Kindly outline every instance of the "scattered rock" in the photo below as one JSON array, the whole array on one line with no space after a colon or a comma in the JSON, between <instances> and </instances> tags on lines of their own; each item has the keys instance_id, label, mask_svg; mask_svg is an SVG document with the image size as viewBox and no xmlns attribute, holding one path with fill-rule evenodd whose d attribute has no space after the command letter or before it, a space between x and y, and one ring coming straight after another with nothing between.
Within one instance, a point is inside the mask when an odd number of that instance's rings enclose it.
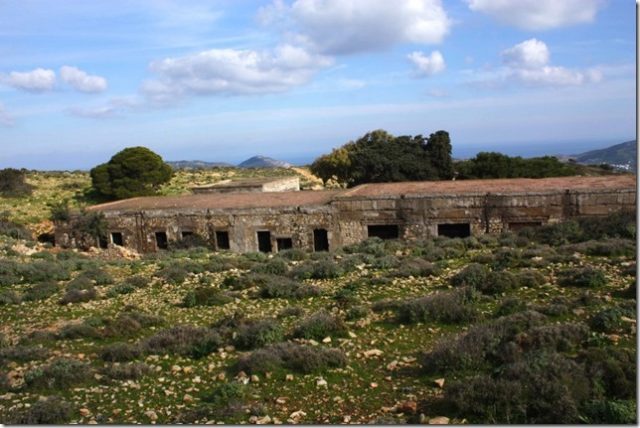
<instances>
[{"instance_id":1,"label":"scattered rock","mask_svg":"<svg viewBox=\"0 0 640 428\"><path fill-rule=\"evenodd\" d=\"M327 387L328 385L327 381L326 380L322 378L318 378L316 384L318 386Z\"/></svg>"},{"instance_id":2,"label":"scattered rock","mask_svg":"<svg viewBox=\"0 0 640 428\"><path fill-rule=\"evenodd\" d=\"M148 417L150 421L154 422L157 421L158 417L155 411L151 410L149 410L144 413L147 417Z\"/></svg>"},{"instance_id":3,"label":"scattered rock","mask_svg":"<svg viewBox=\"0 0 640 428\"><path fill-rule=\"evenodd\" d=\"M226 378L226 374L223 372L222 372L218 374L216 378L220 381L224 381Z\"/></svg>"},{"instance_id":4,"label":"scattered rock","mask_svg":"<svg viewBox=\"0 0 640 428\"><path fill-rule=\"evenodd\" d=\"M185 394L183 398L183 402L188 403L194 402L192 401L194 400L193 398L190 394Z\"/></svg>"},{"instance_id":5,"label":"scattered rock","mask_svg":"<svg viewBox=\"0 0 640 428\"><path fill-rule=\"evenodd\" d=\"M91 411L87 408L83 408L79 409L80 416L86 417L90 415L91 413Z\"/></svg>"},{"instance_id":6,"label":"scattered rock","mask_svg":"<svg viewBox=\"0 0 640 428\"><path fill-rule=\"evenodd\" d=\"M417 402L412 400L408 400L408 401L403 402L396 406L398 411L402 413L415 413L417 410Z\"/></svg>"},{"instance_id":7,"label":"scattered rock","mask_svg":"<svg viewBox=\"0 0 640 428\"><path fill-rule=\"evenodd\" d=\"M326 337L322 340L322 343L331 343L332 341L331 337L328 336Z\"/></svg>"},{"instance_id":8,"label":"scattered rock","mask_svg":"<svg viewBox=\"0 0 640 428\"><path fill-rule=\"evenodd\" d=\"M370 385L371 388L376 388L378 387L378 383L374 382L371 382Z\"/></svg>"},{"instance_id":9,"label":"scattered rock","mask_svg":"<svg viewBox=\"0 0 640 428\"><path fill-rule=\"evenodd\" d=\"M274 401L278 404L282 404L281 405L286 403L287 399L287 397L279 397Z\"/></svg>"},{"instance_id":10,"label":"scattered rock","mask_svg":"<svg viewBox=\"0 0 640 428\"><path fill-rule=\"evenodd\" d=\"M251 375L250 380L253 383L259 383L260 379L259 378L257 375Z\"/></svg>"},{"instance_id":11,"label":"scattered rock","mask_svg":"<svg viewBox=\"0 0 640 428\"><path fill-rule=\"evenodd\" d=\"M294 375L292 374L286 374L285 379L287 381L293 381L294 379Z\"/></svg>"},{"instance_id":12,"label":"scattered rock","mask_svg":"<svg viewBox=\"0 0 640 428\"><path fill-rule=\"evenodd\" d=\"M437 417L429 418L428 423L429 424L449 424L449 418L444 416L435 416Z\"/></svg>"},{"instance_id":13,"label":"scattered rock","mask_svg":"<svg viewBox=\"0 0 640 428\"><path fill-rule=\"evenodd\" d=\"M268 415L265 416L257 419L255 423L258 424L267 424L271 422L272 420L270 416Z\"/></svg>"},{"instance_id":14,"label":"scattered rock","mask_svg":"<svg viewBox=\"0 0 640 428\"><path fill-rule=\"evenodd\" d=\"M370 349L372 350L365 351L364 350L363 355L367 358L384 355L383 354L383 351L378 349Z\"/></svg>"},{"instance_id":15,"label":"scattered rock","mask_svg":"<svg viewBox=\"0 0 640 428\"><path fill-rule=\"evenodd\" d=\"M398 367L399 362L396 360L395 360L388 364L387 363L386 369L389 371L395 371Z\"/></svg>"},{"instance_id":16,"label":"scattered rock","mask_svg":"<svg viewBox=\"0 0 640 428\"><path fill-rule=\"evenodd\" d=\"M434 384L440 388L443 388L445 383L445 379L443 378L439 378L434 380Z\"/></svg>"}]
</instances>

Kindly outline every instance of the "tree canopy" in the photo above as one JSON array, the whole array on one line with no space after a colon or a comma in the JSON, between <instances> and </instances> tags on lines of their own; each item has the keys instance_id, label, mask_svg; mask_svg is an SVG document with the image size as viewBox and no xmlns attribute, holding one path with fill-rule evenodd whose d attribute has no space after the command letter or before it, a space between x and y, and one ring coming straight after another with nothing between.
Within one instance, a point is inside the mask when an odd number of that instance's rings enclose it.
<instances>
[{"instance_id":1,"label":"tree canopy","mask_svg":"<svg viewBox=\"0 0 640 428\"><path fill-rule=\"evenodd\" d=\"M26 175L26 170L20 170L12 168L8 168L0 170L0 196L11 197L19 197L31 195L33 188L34 187L25 181Z\"/></svg>"},{"instance_id":2,"label":"tree canopy","mask_svg":"<svg viewBox=\"0 0 640 428\"><path fill-rule=\"evenodd\" d=\"M139 196L146 196L155 194L160 186L171 179L173 172L171 167L163 161L161 157L152 151L144 147L131 147L123 150L114 155L109 162L94 167L90 172L93 188L99 196L109 199L121 199Z\"/></svg>"},{"instance_id":3,"label":"tree canopy","mask_svg":"<svg viewBox=\"0 0 640 428\"><path fill-rule=\"evenodd\" d=\"M558 176L568 176L577 174L577 166L561 162L557 158L550 156L537 157L525 159L521 157L512 157L496 152L480 152L475 157L468 160L457 162L455 166L458 173L458 178L463 179L508 178L538 178Z\"/></svg>"},{"instance_id":4,"label":"tree canopy","mask_svg":"<svg viewBox=\"0 0 640 428\"><path fill-rule=\"evenodd\" d=\"M444 131L439 131L426 138L421 135L396 137L383 130L377 130L368 133L356 140L348 143L316 159L310 167L311 171L325 182L333 180L344 186L351 186L372 182L392 182L418 180L452 179L453 175L453 163L451 157L451 146L448 133Z\"/></svg>"}]
</instances>

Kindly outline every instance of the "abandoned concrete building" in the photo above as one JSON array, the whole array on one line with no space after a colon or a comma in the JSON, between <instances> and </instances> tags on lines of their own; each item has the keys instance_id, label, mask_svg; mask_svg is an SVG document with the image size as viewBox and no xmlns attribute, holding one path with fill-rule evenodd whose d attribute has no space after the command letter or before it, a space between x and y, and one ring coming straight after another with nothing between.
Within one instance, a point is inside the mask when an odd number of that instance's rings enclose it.
<instances>
[{"instance_id":1,"label":"abandoned concrete building","mask_svg":"<svg viewBox=\"0 0 640 428\"><path fill-rule=\"evenodd\" d=\"M537 179L507 179L367 184L346 190L209 193L179 196L134 198L89 207L89 211L104 213L108 226L108 236L103 245L120 245L142 252L150 252L167 248L171 242L196 234L207 240L213 249L241 252L273 252L294 248L316 251L332 250L373 237L388 239L422 239L435 236L463 237L558 222L574 217L606 215L615 211L636 209L636 179L629 174L597 177L572 177ZM70 224L60 224L56 229L56 244L63 246L76 246Z\"/></svg>"}]
</instances>

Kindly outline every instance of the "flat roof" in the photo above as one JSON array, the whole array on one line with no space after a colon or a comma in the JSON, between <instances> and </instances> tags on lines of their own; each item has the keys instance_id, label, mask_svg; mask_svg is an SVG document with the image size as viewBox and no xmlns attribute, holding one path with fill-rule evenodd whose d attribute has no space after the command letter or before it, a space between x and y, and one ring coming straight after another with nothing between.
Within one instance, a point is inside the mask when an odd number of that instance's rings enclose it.
<instances>
[{"instance_id":1,"label":"flat roof","mask_svg":"<svg viewBox=\"0 0 640 428\"><path fill-rule=\"evenodd\" d=\"M388 197L400 197L404 195L426 196L435 195L465 195L491 193L533 193L571 190L578 191L616 189L636 189L636 176L627 174L592 177L562 177L539 179L501 179L380 183L365 184L346 190L293 191L258 193L210 193L174 196L139 197L92 206L89 211L117 211L171 209L183 208L206 209L232 209L265 208L294 206L325 205L335 200Z\"/></svg>"},{"instance_id":2,"label":"flat roof","mask_svg":"<svg viewBox=\"0 0 640 428\"><path fill-rule=\"evenodd\" d=\"M293 176L288 176L265 178L253 178L233 180L233 179L222 180L222 181L210 184L191 187L193 189L225 188L233 188L254 187L261 186L268 183L277 182L284 180L299 180L299 177L291 175Z\"/></svg>"},{"instance_id":3,"label":"flat roof","mask_svg":"<svg viewBox=\"0 0 640 428\"><path fill-rule=\"evenodd\" d=\"M112 211L145 210L188 208L200 209L259 208L264 208L294 206L326 205L341 191L290 191L288 192L246 193L216 193L170 196L139 197L106 203L87 208L92 211Z\"/></svg>"},{"instance_id":4,"label":"flat roof","mask_svg":"<svg viewBox=\"0 0 640 428\"><path fill-rule=\"evenodd\" d=\"M509 193L542 192L572 190L592 190L605 189L636 188L636 175L624 174L626 175L617 175L586 177L559 177L535 179L528 178L439 181L404 182L392 183L371 183L361 185L346 191L339 195L339 199L355 197L372 197L410 195L466 194L491 193Z\"/></svg>"}]
</instances>

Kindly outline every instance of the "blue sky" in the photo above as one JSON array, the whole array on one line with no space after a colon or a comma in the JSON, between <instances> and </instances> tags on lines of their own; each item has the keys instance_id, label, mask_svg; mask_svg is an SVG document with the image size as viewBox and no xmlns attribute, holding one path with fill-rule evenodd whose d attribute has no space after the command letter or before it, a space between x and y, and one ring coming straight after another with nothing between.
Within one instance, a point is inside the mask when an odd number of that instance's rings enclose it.
<instances>
[{"instance_id":1,"label":"blue sky","mask_svg":"<svg viewBox=\"0 0 640 428\"><path fill-rule=\"evenodd\" d=\"M629 0L286 0L259 1L239 0L73 0L0 0L0 167L22 167L38 169L86 169L103 162L122 148L144 144L168 160L191 159L238 162L257 153L295 162L305 161L380 127L396 135L428 134L444 128L450 133L455 156L471 156L481 150L498 150L511 154L574 153L635 138L635 3Z\"/></svg>"}]
</instances>

